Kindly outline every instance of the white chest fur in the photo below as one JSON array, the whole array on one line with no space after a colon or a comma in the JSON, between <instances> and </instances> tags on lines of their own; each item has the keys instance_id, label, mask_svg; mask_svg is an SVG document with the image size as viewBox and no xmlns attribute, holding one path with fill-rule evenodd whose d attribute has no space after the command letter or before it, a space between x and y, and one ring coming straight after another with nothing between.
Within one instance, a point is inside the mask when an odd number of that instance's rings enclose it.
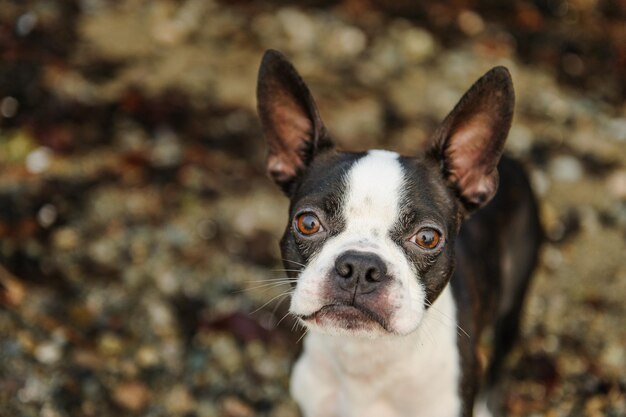
<instances>
[{"instance_id":1,"label":"white chest fur","mask_svg":"<svg viewBox=\"0 0 626 417\"><path fill-rule=\"evenodd\" d=\"M456 310L450 289L446 288L425 315L419 328L409 335L376 339L359 339L346 336L330 336L312 332L305 337L304 351L294 368L291 383L291 392L306 417L456 417L460 415L461 401L459 394L460 364L457 342Z\"/></svg>"}]
</instances>

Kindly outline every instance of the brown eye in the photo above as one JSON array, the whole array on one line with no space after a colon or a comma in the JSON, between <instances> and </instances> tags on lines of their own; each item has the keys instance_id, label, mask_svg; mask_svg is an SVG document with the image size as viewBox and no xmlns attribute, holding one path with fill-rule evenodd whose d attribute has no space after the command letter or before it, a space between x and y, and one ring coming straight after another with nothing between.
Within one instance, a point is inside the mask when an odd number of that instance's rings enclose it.
<instances>
[{"instance_id":1,"label":"brown eye","mask_svg":"<svg viewBox=\"0 0 626 417\"><path fill-rule=\"evenodd\" d=\"M323 230L319 218L315 214L308 212L297 215L296 222L297 231L302 235L309 236L319 232L319 231Z\"/></svg>"},{"instance_id":2,"label":"brown eye","mask_svg":"<svg viewBox=\"0 0 626 417\"><path fill-rule=\"evenodd\" d=\"M429 227L425 227L421 229L415 234L411 237L410 241L425 249L433 249L437 247L441 239L441 234L436 230Z\"/></svg>"}]
</instances>

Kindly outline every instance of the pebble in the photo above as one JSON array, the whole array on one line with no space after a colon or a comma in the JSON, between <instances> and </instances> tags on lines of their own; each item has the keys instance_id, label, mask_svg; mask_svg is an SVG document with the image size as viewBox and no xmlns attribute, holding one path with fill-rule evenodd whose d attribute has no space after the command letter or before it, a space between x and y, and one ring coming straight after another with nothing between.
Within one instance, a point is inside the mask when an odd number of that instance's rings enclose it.
<instances>
[{"instance_id":1,"label":"pebble","mask_svg":"<svg viewBox=\"0 0 626 417\"><path fill-rule=\"evenodd\" d=\"M626 201L626 170L619 170L610 175L610 176L607 180L607 187L611 195L615 198L619 200Z\"/></svg>"},{"instance_id":2,"label":"pebble","mask_svg":"<svg viewBox=\"0 0 626 417\"><path fill-rule=\"evenodd\" d=\"M310 15L299 9L290 7L280 9L276 15L276 19L280 24L286 36L288 43L287 45L290 50L308 50L313 47L316 41L316 27L314 22Z\"/></svg>"},{"instance_id":3,"label":"pebble","mask_svg":"<svg viewBox=\"0 0 626 417\"><path fill-rule=\"evenodd\" d=\"M99 350L103 355L108 356L116 356L120 354L124 347L122 342L120 338L113 333L107 332L102 335L98 341L98 346Z\"/></svg>"},{"instance_id":4,"label":"pebble","mask_svg":"<svg viewBox=\"0 0 626 417\"><path fill-rule=\"evenodd\" d=\"M222 409L226 417L251 417L255 415L253 408L238 398L231 396L227 396L222 402Z\"/></svg>"},{"instance_id":5,"label":"pebble","mask_svg":"<svg viewBox=\"0 0 626 417\"><path fill-rule=\"evenodd\" d=\"M23 387L18 391L17 396L20 401L24 403L37 402L41 402L48 396L48 392L50 388L49 381L43 379L39 377L35 374L31 374L33 375L28 376L25 382Z\"/></svg>"},{"instance_id":6,"label":"pebble","mask_svg":"<svg viewBox=\"0 0 626 417\"><path fill-rule=\"evenodd\" d=\"M12 118L17 114L19 107L19 102L14 97L8 96L0 100L0 113L3 117L8 118Z\"/></svg>"},{"instance_id":7,"label":"pebble","mask_svg":"<svg viewBox=\"0 0 626 417\"><path fill-rule=\"evenodd\" d=\"M478 34L484 30L485 26L484 20L482 18L479 14L473 11L469 10L464 10L459 13L457 19L457 23L462 32L470 36Z\"/></svg>"},{"instance_id":8,"label":"pebble","mask_svg":"<svg viewBox=\"0 0 626 417\"><path fill-rule=\"evenodd\" d=\"M366 45L367 39L364 33L356 27L350 26L339 26L330 31L326 40L323 45L325 53L330 59L350 59L354 58L364 50Z\"/></svg>"},{"instance_id":9,"label":"pebble","mask_svg":"<svg viewBox=\"0 0 626 417\"><path fill-rule=\"evenodd\" d=\"M530 151L533 144L533 135L531 130L527 127L521 124L517 123L512 126L508 137L506 143L506 148L518 157L521 156L527 155Z\"/></svg>"},{"instance_id":10,"label":"pebble","mask_svg":"<svg viewBox=\"0 0 626 417\"><path fill-rule=\"evenodd\" d=\"M622 372L626 367L626 354L624 348L617 343L613 344L608 344L605 348L602 353L601 359L604 365L618 373Z\"/></svg>"},{"instance_id":11,"label":"pebble","mask_svg":"<svg viewBox=\"0 0 626 417\"><path fill-rule=\"evenodd\" d=\"M549 178L544 171L537 169L532 169L530 173L530 178L533 189L539 196L543 196L547 193L550 188L551 183Z\"/></svg>"},{"instance_id":12,"label":"pebble","mask_svg":"<svg viewBox=\"0 0 626 417\"><path fill-rule=\"evenodd\" d=\"M101 238L94 241L89 245L88 250L89 254L94 261L101 264L106 265L114 265L117 261L118 255L118 250L117 243L109 238Z\"/></svg>"},{"instance_id":13,"label":"pebble","mask_svg":"<svg viewBox=\"0 0 626 417\"><path fill-rule=\"evenodd\" d=\"M126 382L118 385L114 388L112 396L114 402L123 408L133 412L138 412L144 409L150 399L151 395L150 391L146 385L140 382Z\"/></svg>"},{"instance_id":14,"label":"pebble","mask_svg":"<svg viewBox=\"0 0 626 417\"><path fill-rule=\"evenodd\" d=\"M62 350L58 343L54 342L46 342L36 347L34 354L38 361L42 363L47 365L51 365L57 363L61 359L62 355Z\"/></svg>"},{"instance_id":15,"label":"pebble","mask_svg":"<svg viewBox=\"0 0 626 417\"><path fill-rule=\"evenodd\" d=\"M401 47L401 56L409 62L412 63L417 63L425 61L433 56L436 51L436 43L433 37L429 32L425 30L402 21L402 23L395 25L403 28L397 28L397 33L393 37L399 40Z\"/></svg>"},{"instance_id":16,"label":"pebble","mask_svg":"<svg viewBox=\"0 0 626 417\"><path fill-rule=\"evenodd\" d=\"M136 354L136 358L137 362L141 367L146 368L150 368L158 365L159 361L159 355L157 351L154 347L150 346L143 346L138 349Z\"/></svg>"},{"instance_id":17,"label":"pebble","mask_svg":"<svg viewBox=\"0 0 626 417\"><path fill-rule=\"evenodd\" d=\"M549 164L549 173L555 180L563 182L575 182L580 181L583 175L583 166L575 157L566 155L559 155L552 159Z\"/></svg>"},{"instance_id":18,"label":"pebble","mask_svg":"<svg viewBox=\"0 0 626 417\"><path fill-rule=\"evenodd\" d=\"M35 174L41 174L47 171L51 163L52 155L52 151L48 148L44 147L40 147L27 154L25 162L26 168L30 173Z\"/></svg>"},{"instance_id":19,"label":"pebble","mask_svg":"<svg viewBox=\"0 0 626 417\"><path fill-rule=\"evenodd\" d=\"M384 125L383 126L384 111L379 101L369 97L365 97L343 102L341 106L336 106L334 111L328 118L328 124L332 127L333 135L337 137L346 146L351 148L364 149L375 144L377 139L382 133Z\"/></svg>"},{"instance_id":20,"label":"pebble","mask_svg":"<svg viewBox=\"0 0 626 417\"><path fill-rule=\"evenodd\" d=\"M165 406L170 415L181 415L189 413L194 409L196 405L194 399L185 386L180 384L174 386L165 397Z\"/></svg>"},{"instance_id":21,"label":"pebble","mask_svg":"<svg viewBox=\"0 0 626 417\"><path fill-rule=\"evenodd\" d=\"M38 21L38 17L36 13L28 12L23 14L17 19L16 26L16 30L19 35L23 37L31 33L34 28L35 28Z\"/></svg>"},{"instance_id":22,"label":"pebble","mask_svg":"<svg viewBox=\"0 0 626 417\"><path fill-rule=\"evenodd\" d=\"M211 347L211 351L219 365L228 373L232 374L239 370L242 366L242 356L232 337L223 336L219 336L215 338Z\"/></svg>"},{"instance_id":23,"label":"pebble","mask_svg":"<svg viewBox=\"0 0 626 417\"><path fill-rule=\"evenodd\" d=\"M198 417L216 417L220 416L219 409L213 401L202 400L198 404L196 408L196 413Z\"/></svg>"},{"instance_id":24,"label":"pebble","mask_svg":"<svg viewBox=\"0 0 626 417\"><path fill-rule=\"evenodd\" d=\"M37 219L39 224L44 228L48 228L56 221L58 214L56 207L52 204L47 203L40 208L37 214Z\"/></svg>"},{"instance_id":25,"label":"pebble","mask_svg":"<svg viewBox=\"0 0 626 417\"><path fill-rule=\"evenodd\" d=\"M181 161L182 157L182 150L179 139L173 131L169 129L162 129L157 132L151 155L151 160L154 165L158 167L169 167L178 165Z\"/></svg>"}]
</instances>

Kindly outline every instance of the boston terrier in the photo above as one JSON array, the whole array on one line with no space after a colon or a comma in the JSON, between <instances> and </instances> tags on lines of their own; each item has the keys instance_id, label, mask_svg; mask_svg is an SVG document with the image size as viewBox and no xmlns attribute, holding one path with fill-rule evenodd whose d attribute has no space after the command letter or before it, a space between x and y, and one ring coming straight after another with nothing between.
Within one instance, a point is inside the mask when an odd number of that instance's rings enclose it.
<instances>
[{"instance_id":1,"label":"boston terrier","mask_svg":"<svg viewBox=\"0 0 626 417\"><path fill-rule=\"evenodd\" d=\"M542 237L536 201L521 165L501 154L513 117L514 93L510 74L504 66L491 69L469 89L432 135L429 147L409 156L383 150L348 152L337 150L323 123L311 93L297 71L279 51L267 50L260 65L257 93L258 111L268 146L267 173L290 199L289 220L280 244L285 266L294 284L289 311L307 329L302 354L292 371L291 392L305 417L426 417L489 416L501 413L498 400L499 375L505 356L515 343L524 298Z\"/></svg>"}]
</instances>

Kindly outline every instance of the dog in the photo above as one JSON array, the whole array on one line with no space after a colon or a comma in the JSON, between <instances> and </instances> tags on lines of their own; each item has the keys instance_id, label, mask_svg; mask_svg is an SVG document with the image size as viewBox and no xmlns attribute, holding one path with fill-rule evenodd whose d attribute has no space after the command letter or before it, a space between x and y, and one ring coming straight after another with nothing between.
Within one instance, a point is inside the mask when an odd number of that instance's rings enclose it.
<instances>
[{"instance_id":1,"label":"dog","mask_svg":"<svg viewBox=\"0 0 626 417\"><path fill-rule=\"evenodd\" d=\"M258 112L268 147L267 173L290 200L288 223L280 244L283 259L294 284L289 310L308 330L303 343L303 352L292 370L290 391L305 417L461 417L497 415L503 407L498 402L499 375L506 355L516 342L522 307L542 238L537 203L521 164L502 154L514 112L514 89L507 68L493 67L472 86L434 132L428 148L407 156L388 151L342 152L335 147L308 88L291 63L279 51L267 50L260 65L257 89ZM481 342L491 340L491 355L485 364Z\"/></svg>"}]
</instances>

